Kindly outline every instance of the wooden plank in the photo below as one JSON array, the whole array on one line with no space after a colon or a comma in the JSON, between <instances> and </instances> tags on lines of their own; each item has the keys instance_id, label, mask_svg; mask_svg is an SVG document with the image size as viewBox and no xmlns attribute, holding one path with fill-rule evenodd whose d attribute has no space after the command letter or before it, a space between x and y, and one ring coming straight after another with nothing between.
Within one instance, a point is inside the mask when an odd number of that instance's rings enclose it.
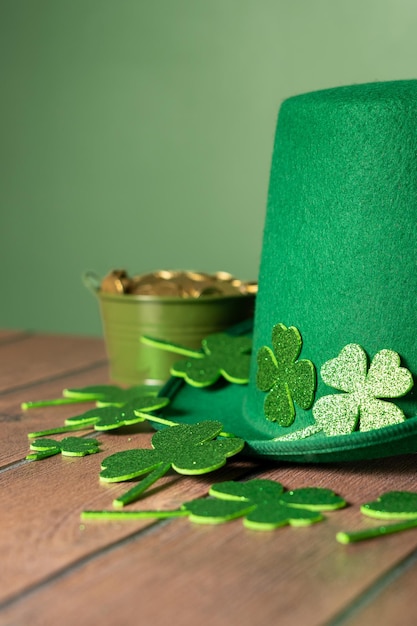
<instances>
[{"instance_id":1,"label":"wooden plank","mask_svg":"<svg viewBox=\"0 0 417 626\"><path fill-rule=\"evenodd\" d=\"M143 533L146 522L91 522L80 525L79 512L86 508L107 508L114 495L120 492L121 485L100 485L96 479L100 454L83 459L65 459L56 457L45 462L28 464L0 476L2 500L2 534L0 538L3 578L1 594L6 603L1 617L6 624L25 623L40 624L58 622L65 626L83 619L85 623L94 623L104 615L107 624L131 624L151 622L154 626L165 625L170 620L185 626L206 621L217 625L271 623L322 625L354 601L369 586L417 548L417 532L388 536L384 540L346 546L335 543L335 532L378 524L375 520L363 519L357 505L391 489L411 489L415 483L415 458L410 457L325 467L275 466L262 474L281 482L288 489L311 485L331 488L351 502L350 508L328 514L327 521L309 528L285 528L267 533L245 530L240 520L219 526L200 526L183 519L156 524L151 532ZM182 502L205 492L210 484L225 479L223 474L185 479L158 491L133 508L174 508ZM407 612L401 618L407 623Z\"/></svg>"},{"instance_id":2,"label":"wooden plank","mask_svg":"<svg viewBox=\"0 0 417 626\"><path fill-rule=\"evenodd\" d=\"M51 378L55 379L90 366L94 363L105 363L106 359L104 343L101 339L75 337L59 335L33 335L23 341L2 344L0 354L2 365L0 372L0 394L10 393L14 390L22 389L47 380Z\"/></svg>"},{"instance_id":3,"label":"wooden plank","mask_svg":"<svg viewBox=\"0 0 417 626\"><path fill-rule=\"evenodd\" d=\"M387 577L381 577L380 583L363 595L359 606L343 613L346 617L345 621L339 620L340 624L347 623L351 626L367 626L377 624L381 626L392 626L398 624L416 624L415 608L417 581L417 553L413 553L411 557L399 563L397 567L392 570Z\"/></svg>"},{"instance_id":4,"label":"wooden plank","mask_svg":"<svg viewBox=\"0 0 417 626\"><path fill-rule=\"evenodd\" d=\"M26 331L22 330L6 329L0 329L0 348L4 344L28 338L30 337L30 333Z\"/></svg>"},{"instance_id":5,"label":"wooden plank","mask_svg":"<svg viewBox=\"0 0 417 626\"><path fill-rule=\"evenodd\" d=\"M106 624L133 624L148 620L155 626L173 619L178 626L204 621L217 625L267 623L274 621L290 626L303 620L313 626L348 616L349 624L392 624L399 620L413 624L412 595L417 576L413 567L393 584L392 576L417 549L417 531L350 546L336 544L335 532L378 525L377 521L361 517L357 505L391 489L415 489L415 457L409 457L335 466L255 466L254 471L282 482L288 489L309 485L331 487L350 501L351 508L329 514L327 522L305 529L286 528L267 533L246 530L239 521L217 527L193 525L184 519L167 522L79 522L82 509L111 508L112 499L126 490L126 484L100 485L98 475L101 458L119 449L149 445L150 436L141 426L99 436L103 442L102 453L81 459L56 457L40 462L26 463L0 471L1 516L0 551L2 575L0 624L40 624L59 622L69 626L81 618L87 624L104 618ZM63 424L64 419L86 405L39 409L24 413L19 409L22 400L59 396L63 387L107 382L104 348L102 340L64 337L15 337L14 348L5 334L5 342L0 348L5 373L0 375L0 416L2 435L0 463L7 464L22 458L27 452L27 431ZM252 467L234 461L224 470L201 477L179 477L173 473L161 480L146 499L128 508L177 508L183 501L204 495L213 482L241 476ZM371 591L380 591L380 601L374 602ZM380 587L385 575L388 584Z\"/></svg>"},{"instance_id":6,"label":"wooden plank","mask_svg":"<svg viewBox=\"0 0 417 626\"><path fill-rule=\"evenodd\" d=\"M61 378L31 386L27 389L22 389L0 396L0 423L1 433L0 456L0 467L22 459L27 455L29 445L27 434L48 428L63 426L66 418L75 415L93 407L94 403L87 403L22 410L20 405L24 401L57 398L62 395L62 390L66 387L82 387L87 385L102 384L108 384L108 365L94 365L80 373L66 375Z\"/></svg>"},{"instance_id":7,"label":"wooden plank","mask_svg":"<svg viewBox=\"0 0 417 626\"><path fill-rule=\"evenodd\" d=\"M2 514L1 518L2 530L0 534L0 556L2 564L2 584L0 590L0 601L38 582L81 558L110 544L132 534L132 527L123 523L113 524L102 524L88 529L80 526L80 512L87 508L97 508L112 509L112 500L126 491L133 483L108 484L99 482L100 465L103 458L116 451L138 447L150 447L151 433L132 433L128 434L102 434L103 445L100 453L83 458L72 458L59 455L42 461L25 462L17 467L7 469L0 473L0 487ZM211 482L242 474L248 465L236 463L233 467L196 478L180 477L174 472L160 480L146 499L147 506L175 508L185 499L191 499L205 494ZM136 524L133 531L153 523L148 521ZM167 485L172 485L172 489L160 489ZM141 503L136 503L129 508L136 508Z\"/></svg>"}]
</instances>

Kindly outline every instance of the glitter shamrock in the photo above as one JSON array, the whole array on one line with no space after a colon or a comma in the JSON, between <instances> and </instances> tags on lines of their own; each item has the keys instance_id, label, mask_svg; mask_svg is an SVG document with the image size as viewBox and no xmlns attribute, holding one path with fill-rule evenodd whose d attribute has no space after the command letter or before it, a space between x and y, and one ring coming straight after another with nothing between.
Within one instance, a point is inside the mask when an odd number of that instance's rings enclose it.
<instances>
[{"instance_id":1,"label":"glitter shamrock","mask_svg":"<svg viewBox=\"0 0 417 626\"><path fill-rule=\"evenodd\" d=\"M121 406L125 404L132 403L138 400L140 403L144 397L149 398L149 396L156 396L161 387L153 385L142 385L124 388L114 385L97 385L95 386L89 386L82 388L68 388L63 391L63 395L67 398L80 400L96 400L97 406L116 405Z\"/></svg>"},{"instance_id":2,"label":"glitter shamrock","mask_svg":"<svg viewBox=\"0 0 417 626\"><path fill-rule=\"evenodd\" d=\"M152 438L152 449L134 449L115 453L103 460L100 477L103 482L115 482L126 481L148 473L146 478L114 502L114 506L122 506L134 500L150 486L171 468L181 474L197 475L213 471L223 466L227 458L236 454L243 449L244 443L242 439L231 436L225 438L215 439L222 433L222 423L215 421L205 421L194 425L180 424L174 424L170 427L156 433Z\"/></svg>"},{"instance_id":3,"label":"glitter shamrock","mask_svg":"<svg viewBox=\"0 0 417 626\"><path fill-rule=\"evenodd\" d=\"M40 460L61 453L65 456L83 456L98 453L100 442L94 439L77 437L67 437L59 441L45 438L34 441L30 446L31 450L37 451L36 453L27 455L25 459L32 460Z\"/></svg>"},{"instance_id":4,"label":"glitter shamrock","mask_svg":"<svg viewBox=\"0 0 417 626\"><path fill-rule=\"evenodd\" d=\"M351 433L359 426L359 431L367 431L400 423L406 419L400 408L392 403L381 400L380 398L394 398L402 396L409 392L413 386L413 378L408 369L400 366L400 356L395 352L387 349L379 351L374 357L368 370L367 354L359 344L349 344L343 348L338 357L327 362L321 368L322 379L328 385L345 393L325 396L317 400L313 408L313 415L318 426L329 436L340 435Z\"/></svg>"},{"instance_id":5,"label":"glitter shamrock","mask_svg":"<svg viewBox=\"0 0 417 626\"><path fill-rule=\"evenodd\" d=\"M417 518L417 493L413 492L399 491L391 491L383 494L376 500L366 503L361 506L361 512L370 517L374 517L380 519L413 519Z\"/></svg>"},{"instance_id":6,"label":"glitter shamrock","mask_svg":"<svg viewBox=\"0 0 417 626\"><path fill-rule=\"evenodd\" d=\"M308 360L297 360L302 348L302 340L298 329L294 327L287 328L284 324L278 324L273 327L272 334L272 341L273 351L267 345L260 348L257 355L257 361L258 367L256 384L261 391L269 392L265 399L264 406L265 415L269 421L276 421L282 426L290 426L295 418L295 412L294 401L301 409L308 409L313 405L316 380L315 368L312 362Z\"/></svg>"},{"instance_id":7,"label":"glitter shamrock","mask_svg":"<svg viewBox=\"0 0 417 626\"><path fill-rule=\"evenodd\" d=\"M140 511L126 512L118 516L116 512L96 511L87 511L83 513L83 519L123 519L163 518L187 515L191 521L206 524L217 524L244 517L243 522L246 527L257 530L270 530L287 525L298 526L306 526L324 519L321 511L335 510L345 506L346 502L328 489L310 487L284 492L282 484L266 479L254 479L243 483L228 481L213 485L208 492L213 498L201 498L183 504L181 508L175 511Z\"/></svg>"},{"instance_id":8,"label":"glitter shamrock","mask_svg":"<svg viewBox=\"0 0 417 626\"><path fill-rule=\"evenodd\" d=\"M216 499L198 499L183 505L190 514L190 521L202 523L218 523L239 517L244 517L244 526L258 530L268 530L286 525L299 526L305 526L322 520L321 511L338 509L346 505L345 501L327 489L311 487L303 488L285 492L281 484L267 479L256 479L243 483L229 481L213 485L208 493Z\"/></svg>"},{"instance_id":9,"label":"glitter shamrock","mask_svg":"<svg viewBox=\"0 0 417 626\"><path fill-rule=\"evenodd\" d=\"M71 388L62 390L62 397L48 400L28 401L21 404L22 409L26 410L32 408L61 405L95 401L99 407L109 404L115 404L122 405L144 395L152 394L156 395L161 386L147 385L143 385L127 388L123 388L113 385L96 385L79 388Z\"/></svg>"},{"instance_id":10,"label":"glitter shamrock","mask_svg":"<svg viewBox=\"0 0 417 626\"><path fill-rule=\"evenodd\" d=\"M92 409L80 415L69 418L65 421L65 425L84 426L92 425L95 430L112 430L127 425L131 425L143 421L147 419L147 413L157 410L165 406L169 403L169 399L152 395L143 395L136 398L129 403L121 405L110 405Z\"/></svg>"},{"instance_id":11,"label":"glitter shamrock","mask_svg":"<svg viewBox=\"0 0 417 626\"><path fill-rule=\"evenodd\" d=\"M202 350L200 351L190 349L168 342L145 336L141 337L142 343L161 349L192 357L175 363L171 368L171 375L184 378L191 385L197 387L206 387L214 384L221 377L232 383L241 384L247 384L249 380L250 354L252 343L251 338L244 336L233 336L223 333L215 333L202 340Z\"/></svg>"},{"instance_id":12,"label":"glitter shamrock","mask_svg":"<svg viewBox=\"0 0 417 626\"><path fill-rule=\"evenodd\" d=\"M77 430L92 428L98 431L104 431L113 430L128 425L132 425L144 421L149 418L149 412L157 410L165 406L169 403L169 398L159 397L152 394L139 396L129 403L121 405L116 404L107 405L89 410L79 415L71 417L65 420L65 426L31 433L27 436L31 438Z\"/></svg>"},{"instance_id":13,"label":"glitter shamrock","mask_svg":"<svg viewBox=\"0 0 417 626\"><path fill-rule=\"evenodd\" d=\"M369 517L385 520L403 520L398 523L379 526L353 532L341 532L337 533L336 538L340 543L350 543L383 536L417 527L417 493L413 492L399 491L390 491L380 496L376 501L368 502L361 506L361 512Z\"/></svg>"}]
</instances>

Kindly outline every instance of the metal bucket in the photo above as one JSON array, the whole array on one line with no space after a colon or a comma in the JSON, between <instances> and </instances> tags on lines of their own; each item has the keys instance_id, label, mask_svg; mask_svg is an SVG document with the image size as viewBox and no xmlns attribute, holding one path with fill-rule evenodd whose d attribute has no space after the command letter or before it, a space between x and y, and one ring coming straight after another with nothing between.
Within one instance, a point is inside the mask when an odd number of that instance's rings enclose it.
<instances>
[{"instance_id":1,"label":"metal bucket","mask_svg":"<svg viewBox=\"0 0 417 626\"><path fill-rule=\"evenodd\" d=\"M114 382L127 385L146 384L161 384L169 378L171 365L184 357L145 345L140 341L141 335L147 335L196 349L201 348L201 340L209 334L222 331L253 316L255 295L207 296L200 298L189 298L143 295L116 294L101 292L97 281L92 273L86 273L83 281L95 295L99 303L111 378Z\"/></svg>"}]
</instances>

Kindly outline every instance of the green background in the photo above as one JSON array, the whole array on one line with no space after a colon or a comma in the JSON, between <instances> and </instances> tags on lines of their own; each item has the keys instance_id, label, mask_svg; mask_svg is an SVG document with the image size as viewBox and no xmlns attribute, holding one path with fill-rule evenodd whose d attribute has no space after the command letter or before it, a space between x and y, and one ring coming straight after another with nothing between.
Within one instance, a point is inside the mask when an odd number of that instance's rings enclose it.
<instances>
[{"instance_id":1,"label":"green background","mask_svg":"<svg viewBox=\"0 0 417 626\"><path fill-rule=\"evenodd\" d=\"M417 3L413 0L85 0L0 0L0 145L1 277L0 326L53 332L101 334L98 305L80 281L84 270L93 269L101 276L117 266L136 274L162 268L186 268L209 271L227 270L244 279L257 278L271 154L278 107L283 98L306 91L359 82L417 77Z\"/></svg>"}]
</instances>

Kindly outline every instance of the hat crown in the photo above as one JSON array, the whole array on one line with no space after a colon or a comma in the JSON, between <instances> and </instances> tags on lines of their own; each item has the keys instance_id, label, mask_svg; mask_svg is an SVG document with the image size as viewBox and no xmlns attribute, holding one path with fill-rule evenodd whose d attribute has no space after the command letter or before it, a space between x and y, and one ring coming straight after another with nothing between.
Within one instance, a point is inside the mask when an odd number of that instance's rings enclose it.
<instances>
[{"instance_id":1,"label":"hat crown","mask_svg":"<svg viewBox=\"0 0 417 626\"><path fill-rule=\"evenodd\" d=\"M417 375L417 328L414 299L417 292L417 80L340 87L297 96L283 102L279 115L272 163L256 310L251 378L245 404L246 419L257 423L266 438L276 436L277 425L261 419L265 394L256 389L256 354L260 347L271 344L272 327L278 323L297 327L302 335L303 347L300 358L310 359L316 365L318 377L316 399L332 392L320 378L320 366L338 355L344 346L353 343L361 345L371 357L382 349L394 350L400 354L404 365ZM311 412L297 408L296 427L313 422ZM403 402L406 415L416 414L415 397L411 392Z\"/></svg>"}]
</instances>

